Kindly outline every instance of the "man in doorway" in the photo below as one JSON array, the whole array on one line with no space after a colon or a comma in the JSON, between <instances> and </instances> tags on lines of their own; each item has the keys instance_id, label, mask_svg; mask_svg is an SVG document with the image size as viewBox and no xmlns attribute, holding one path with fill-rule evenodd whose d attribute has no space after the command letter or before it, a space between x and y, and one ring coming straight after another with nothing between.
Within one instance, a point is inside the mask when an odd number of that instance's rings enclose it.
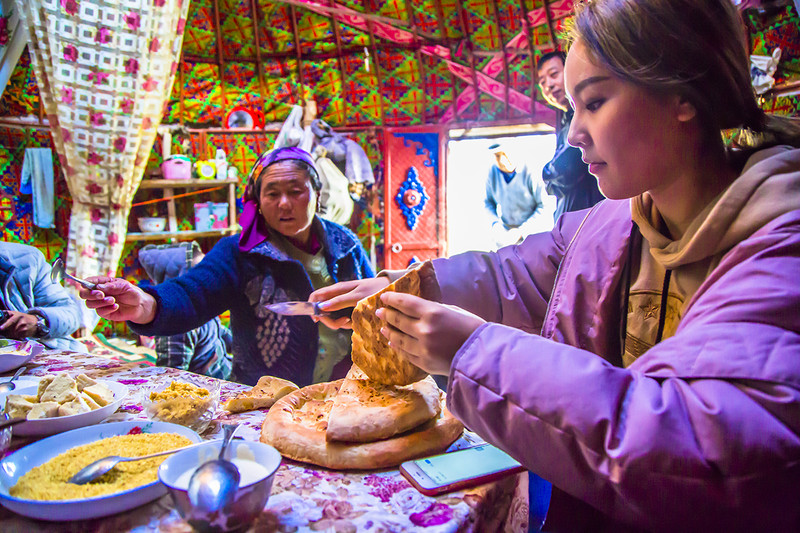
<instances>
[{"instance_id":1,"label":"man in doorway","mask_svg":"<svg viewBox=\"0 0 800 533\"><path fill-rule=\"evenodd\" d=\"M488 148L494 153L494 161L489 172L486 183L485 206L492 220L492 234L497 247L519 243L529 234L552 229L549 216L552 211L552 203L547 201L548 196L544 190L544 185L540 180L533 178L526 165L519 167L513 163L500 144L495 143Z\"/></svg>"},{"instance_id":2,"label":"man in doorway","mask_svg":"<svg viewBox=\"0 0 800 533\"><path fill-rule=\"evenodd\" d=\"M564 69L565 53L561 51L554 51L542 55L537 64L537 81L546 102L557 111L556 125L557 145L554 157L543 167L542 176L548 193L556 197L555 221L562 213L589 208L604 198L597 185L597 180L589 173L587 165L582 161L580 150L569 145L566 140L573 114L566 93L564 83Z\"/></svg>"}]
</instances>

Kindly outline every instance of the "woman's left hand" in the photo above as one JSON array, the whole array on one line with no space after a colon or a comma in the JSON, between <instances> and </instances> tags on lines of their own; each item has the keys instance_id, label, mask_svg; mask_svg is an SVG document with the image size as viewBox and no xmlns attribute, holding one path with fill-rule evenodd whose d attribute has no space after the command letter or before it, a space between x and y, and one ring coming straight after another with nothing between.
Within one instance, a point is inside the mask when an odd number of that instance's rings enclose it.
<instances>
[{"instance_id":1,"label":"woman's left hand","mask_svg":"<svg viewBox=\"0 0 800 533\"><path fill-rule=\"evenodd\" d=\"M404 293L388 292L381 295L381 301L387 307L377 310L378 318L388 323L380 330L393 348L403 355L414 365L432 374L448 375L451 363L457 351L475 330L486 321L458 307L435 302Z\"/></svg>"}]
</instances>

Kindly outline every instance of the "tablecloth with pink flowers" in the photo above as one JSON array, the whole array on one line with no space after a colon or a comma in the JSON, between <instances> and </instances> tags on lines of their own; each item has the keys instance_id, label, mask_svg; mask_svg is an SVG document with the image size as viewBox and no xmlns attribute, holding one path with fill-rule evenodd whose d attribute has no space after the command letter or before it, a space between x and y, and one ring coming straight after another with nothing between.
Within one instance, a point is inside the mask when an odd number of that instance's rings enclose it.
<instances>
[{"instance_id":1,"label":"tablecloth with pink flowers","mask_svg":"<svg viewBox=\"0 0 800 533\"><path fill-rule=\"evenodd\" d=\"M412 487L396 469L367 472L345 472L333 471L284 459L275 479L271 495L264 510L252 525L249 531L268 532L300 532L323 531L342 533L366 531L374 533L416 531L435 533L502 531L507 532L526 531L528 518L527 475L519 474L468 490L435 497L425 496ZM35 377L65 371L73 375L84 373L93 378L117 381L128 385L130 392L122 407L104 422L147 419L140 402L145 390L155 384L166 383L187 373L183 370L120 362L84 353L49 351L29 362L27 374ZM168 495L146 505L113 516L85 521L56 523L29 519L0 507L0 530L6 533L38 531L47 532L189 532L192 528L180 517ZM220 408L214 422L202 435L205 439L217 438L221 432L220 423L242 423L236 436L258 441L265 409L232 415ZM249 387L224 380L221 384L221 402ZM473 445L479 438L468 431L450 449ZM9 453L28 444L32 440L14 437Z\"/></svg>"}]
</instances>

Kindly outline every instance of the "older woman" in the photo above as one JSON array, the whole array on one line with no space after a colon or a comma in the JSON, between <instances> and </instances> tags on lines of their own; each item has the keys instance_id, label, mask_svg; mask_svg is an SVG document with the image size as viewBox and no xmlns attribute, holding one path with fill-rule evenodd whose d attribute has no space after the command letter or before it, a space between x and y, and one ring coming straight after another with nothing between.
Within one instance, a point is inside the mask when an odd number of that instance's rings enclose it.
<instances>
[{"instance_id":1,"label":"older woman","mask_svg":"<svg viewBox=\"0 0 800 533\"><path fill-rule=\"evenodd\" d=\"M264 374L291 380L302 386L336 377L349 367L349 333L333 330L304 316L283 316L274 314L264 307L270 303L307 299L312 291L339 281L361 279L373 275L367 256L356 236L348 229L315 216L321 182L313 160L307 152L293 147L274 150L262 155L251 170L246 190L241 234L221 239L199 264L181 276L144 290L122 279L99 277L91 279L99 283L97 290L81 290L80 296L105 319L126 320L134 331L146 335L173 335L193 329L229 309L233 336L233 380L252 385Z\"/></svg>"}]
</instances>

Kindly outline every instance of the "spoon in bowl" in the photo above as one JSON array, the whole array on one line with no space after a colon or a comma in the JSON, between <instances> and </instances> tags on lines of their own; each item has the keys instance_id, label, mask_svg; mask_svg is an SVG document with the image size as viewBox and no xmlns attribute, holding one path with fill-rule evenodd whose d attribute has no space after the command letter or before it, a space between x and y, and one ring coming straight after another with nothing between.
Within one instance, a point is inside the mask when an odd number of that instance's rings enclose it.
<instances>
[{"instance_id":1,"label":"spoon in bowl","mask_svg":"<svg viewBox=\"0 0 800 533\"><path fill-rule=\"evenodd\" d=\"M188 496L191 503L196 509L209 513L222 510L233 500L240 481L240 474L237 467L231 462L225 459L225 453L231 439L240 425L223 425L224 436L218 459L204 463L191 476L188 486Z\"/></svg>"},{"instance_id":2,"label":"spoon in bowl","mask_svg":"<svg viewBox=\"0 0 800 533\"><path fill-rule=\"evenodd\" d=\"M0 393L3 393L11 391L15 389L15 383L12 382L19 377L26 369L26 366L21 366L16 372L11 379L5 382L0 383Z\"/></svg>"},{"instance_id":3,"label":"spoon in bowl","mask_svg":"<svg viewBox=\"0 0 800 533\"><path fill-rule=\"evenodd\" d=\"M64 277L71 279L85 288L93 291L98 285L79 278L78 278L66 272L65 266L61 258L56 258L51 267L50 280L57 283Z\"/></svg>"}]
</instances>

